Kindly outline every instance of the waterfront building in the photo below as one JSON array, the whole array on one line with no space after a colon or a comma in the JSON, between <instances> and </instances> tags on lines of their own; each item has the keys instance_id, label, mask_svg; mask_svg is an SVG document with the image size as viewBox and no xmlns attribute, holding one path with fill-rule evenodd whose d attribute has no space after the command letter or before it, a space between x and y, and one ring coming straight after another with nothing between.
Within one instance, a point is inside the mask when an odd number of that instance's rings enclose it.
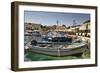
<instances>
[{"instance_id":1,"label":"waterfront building","mask_svg":"<svg viewBox=\"0 0 100 73\"><path fill-rule=\"evenodd\" d=\"M67 31L65 26L64 26L59 25L55 27L57 28L53 31L63 32L66 32Z\"/></svg>"},{"instance_id":2,"label":"waterfront building","mask_svg":"<svg viewBox=\"0 0 100 73\"><path fill-rule=\"evenodd\" d=\"M90 34L90 20L85 21L80 27L79 30L82 36L88 36L89 38Z\"/></svg>"},{"instance_id":3,"label":"waterfront building","mask_svg":"<svg viewBox=\"0 0 100 73\"><path fill-rule=\"evenodd\" d=\"M82 23L84 24L81 25L77 25L71 26L67 29L67 33L71 35L83 36L88 37L90 36L90 20L88 20Z\"/></svg>"},{"instance_id":4,"label":"waterfront building","mask_svg":"<svg viewBox=\"0 0 100 73\"><path fill-rule=\"evenodd\" d=\"M24 29L25 31L29 30L36 31L40 31L41 29L41 24L33 23L24 23Z\"/></svg>"},{"instance_id":5,"label":"waterfront building","mask_svg":"<svg viewBox=\"0 0 100 73\"><path fill-rule=\"evenodd\" d=\"M25 32L27 30L32 30L32 23L24 23L24 28Z\"/></svg>"},{"instance_id":6,"label":"waterfront building","mask_svg":"<svg viewBox=\"0 0 100 73\"><path fill-rule=\"evenodd\" d=\"M33 23L32 24L32 30L35 31L40 31L41 29L41 24Z\"/></svg>"}]
</instances>

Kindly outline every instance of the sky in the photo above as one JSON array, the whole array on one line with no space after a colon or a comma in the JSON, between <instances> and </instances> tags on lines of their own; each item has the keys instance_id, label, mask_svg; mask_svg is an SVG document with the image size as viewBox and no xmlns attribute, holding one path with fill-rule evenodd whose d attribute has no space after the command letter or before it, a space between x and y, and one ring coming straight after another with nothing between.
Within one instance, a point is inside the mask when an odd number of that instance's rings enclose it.
<instances>
[{"instance_id":1,"label":"sky","mask_svg":"<svg viewBox=\"0 0 100 73\"><path fill-rule=\"evenodd\" d=\"M35 23L36 23L44 25L52 26L53 25L57 25L57 23L58 21L58 25L62 25L63 24L67 26L72 26L74 22L72 21L75 21L76 25L81 25L84 21L89 20L90 20L90 14L76 13L71 13L57 12L50 12L36 11L24 11L24 22Z\"/></svg>"}]
</instances>

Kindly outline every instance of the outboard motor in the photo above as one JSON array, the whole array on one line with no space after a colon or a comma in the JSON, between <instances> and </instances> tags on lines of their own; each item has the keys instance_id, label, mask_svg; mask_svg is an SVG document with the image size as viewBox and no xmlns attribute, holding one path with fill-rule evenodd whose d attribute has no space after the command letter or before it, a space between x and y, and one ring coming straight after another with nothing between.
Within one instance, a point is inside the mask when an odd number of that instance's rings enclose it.
<instances>
[{"instance_id":1,"label":"outboard motor","mask_svg":"<svg viewBox=\"0 0 100 73\"><path fill-rule=\"evenodd\" d=\"M37 41L36 40L32 40L31 42L31 46L32 45L36 46L37 45Z\"/></svg>"}]
</instances>

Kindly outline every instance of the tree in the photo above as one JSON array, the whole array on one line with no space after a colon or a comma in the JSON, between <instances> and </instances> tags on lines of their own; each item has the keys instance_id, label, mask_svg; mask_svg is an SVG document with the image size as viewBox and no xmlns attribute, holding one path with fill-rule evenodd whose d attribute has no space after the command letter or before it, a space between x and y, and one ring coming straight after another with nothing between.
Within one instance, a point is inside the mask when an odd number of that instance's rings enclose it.
<instances>
[{"instance_id":1,"label":"tree","mask_svg":"<svg viewBox=\"0 0 100 73\"><path fill-rule=\"evenodd\" d=\"M62 26L65 27L67 26L63 24Z\"/></svg>"}]
</instances>

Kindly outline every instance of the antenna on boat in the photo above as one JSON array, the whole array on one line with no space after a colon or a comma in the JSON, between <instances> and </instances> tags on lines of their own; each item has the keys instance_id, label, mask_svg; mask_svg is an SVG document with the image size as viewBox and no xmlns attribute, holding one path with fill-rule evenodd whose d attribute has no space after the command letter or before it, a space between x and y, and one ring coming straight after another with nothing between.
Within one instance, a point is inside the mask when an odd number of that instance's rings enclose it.
<instances>
[{"instance_id":1,"label":"antenna on boat","mask_svg":"<svg viewBox=\"0 0 100 73\"><path fill-rule=\"evenodd\" d=\"M59 23L58 18L56 22L58 26Z\"/></svg>"},{"instance_id":2,"label":"antenna on boat","mask_svg":"<svg viewBox=\"0 0 100 73\"><path fill-rule=\"evenodd\" d=\"M76 26L76 20L73 20L73 25Z\"/></svg>"},{"instance_id":3,"label":"antenna on boat","mask_svg":"<svg viewBox=\"0 0 100 73\"><path fill-rule=\"evenodd\" d=\"M76 23L77 25L76 20L73 20L73 27L75 27L75 34L76 32Z\"/></svg>"},{"instance_id":4,"label":"antenna on boat","mask_svg":"<svg viewBox=\"0 0 100 73\"><path fill-rule=\"evenodd\" d=\"M58 28L59 22L57 18L56 25L57 25L56 27L57 33L58 31L57 26Z\"/></svg>"}]
</instances>

